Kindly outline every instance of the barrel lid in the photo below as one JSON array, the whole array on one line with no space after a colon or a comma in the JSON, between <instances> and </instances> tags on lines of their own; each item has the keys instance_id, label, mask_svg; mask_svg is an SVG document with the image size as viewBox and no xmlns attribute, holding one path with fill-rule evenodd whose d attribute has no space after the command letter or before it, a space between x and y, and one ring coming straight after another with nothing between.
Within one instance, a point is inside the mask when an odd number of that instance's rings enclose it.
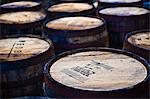
<instances>
[{"instance_id":1,"label":"barrel lid","mask_svg":"<svg viewBox=\"0 0 150 99\"><path fill-rule=\"evenodd\" d=\"M21 24L30 23L42 20L46 17L46 15L40 12L28 11L21 11L19 12L13 12L2 14L0 16L0 23L15 24Z\"/></svg>"},{"instance_id":2,"label":"barrel lid","mask_svg":"<svg viewBox=\"0 0 150 99\"><path fill-rule=\"evenodd\" d=\"M105 8L99 11L100 14L112 15L121 16L127 16L138 15L142 15L150 12L149 11L149 10L143 8L135 7L112 7L108 8Z\"/></svg>"},{"instance_id":3,"label":"barrel lid","mask_svg":"<svg viewBox=\"0 0 150 99\"><path fill-rule=\"evenodd\" d=\"M93 4L96 9L98 6L98 2L94 2Z\"/></svg>"},{"instance_id":4,"label":"barrel lid","mask_svg":"<svg viewBox=\"0 0 150 99\"><path fill-rule=\"evenodd\" d=\"M40 3L31 1L19 1L17 2L13 2L4 4L0 6L0 7L5 8L27 8L36 6L40 5Z\"/></svg>"},{"instance_id":5,"label":"barrel lid","mask_svg":"<svg viewBox=\"0 0 150 99\"><path fill-rule=\"evenodd\" d=\"M137 84L143 81L147 76L147 70L145 66L139 61L134 58L131 57L124 54L119 53L107 50L96 50L94 51L90 50L83 52L83 51L76 53L67 55L61 58L54 62L50 68L49 73L52 78L59 83L66 86L78 89L92 91L108 91L115 90L132 87Z\"/></svg>"},{"instance_id":6,"label":"barrel lid","mask_svg":"<svg viewBox=\"0 0 150 99\"><path fill-rule=\"evenodd\" d=\"M77 17L65 17L57 19L50 21L47 23L46 22L46 27L48 28L62 30L84 30L89 29L96 28L103 25L104 24L103 20L97 18L87 17L79 16Z\"/></svg>"},{"instance_id":7,"label":"barrel lid","mask_svg":"<svg viewBox=\"0 0 150 99\"><path fill-rule=\"evenodd\" d=\"M128 42L139 47L141 47L145 49L149 49L150 51L150 31L146 31L148 32L142 32L136 33L132 35L129 37L128 38Z\"/></svg>"},{"instance_id":8,"label":"barrel lid","mask_svg":"<svg viewBox=\"0 0 150 99\"><path fill-rule=\"evenodd\" d=\"M112 3L132 3L142 1L140 0L99 0L99 2Z\"/></svg>"},{"instance_id":9,"label":"barrel lid","mask_svg":"<svg viewBox=\"0 0 150 99\"><path fill-rule=\"evenodd\" d=\"M0 39L0 60L1 62L10 61L14 61L26 59L31 58L31 57L39 55L39 54L44 52L48 50L50 48L51 44L44 40L38 38L30 37L17 37L15 38L10 38Z\"/></svg>"},{"instance_id":10,"label":"barrel lid","mask_svg":"<svg viewBox=\"0 0 150 99\"><path fill-rule=\"evenodd\" d=\"M69 13L78 12L89 10L93 8L93 6L89 4L85 3L62 3L60 4L54 5L49 8L48 11L53 12L65 12Z\"/></svg>"}]
</instances>

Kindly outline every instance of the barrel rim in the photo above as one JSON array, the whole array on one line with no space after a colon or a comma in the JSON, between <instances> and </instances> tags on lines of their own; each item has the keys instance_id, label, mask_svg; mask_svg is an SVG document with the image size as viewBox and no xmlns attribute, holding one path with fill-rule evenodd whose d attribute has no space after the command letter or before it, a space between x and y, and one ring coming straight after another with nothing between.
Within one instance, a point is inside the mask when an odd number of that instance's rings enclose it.
<instances>
[{"instance_id":1,"label":"barrel rim","mask_svg":"<svg viewBox=\"0 0 150 99\"><path fill-rule=\"evenodd\" d=\"M41 62L42 61L43 62L42 56L43 57L45 55L46 55L48 56L43 58L45 59L49 57L49 56L53 56L54 53L50 53L49 54L49 50L51 52L52 49L54 49L53 46L53 44L51 40L45 37L40 36L36 35L32 35L28 34L30 35L26 34L28 35L12 35L8 36L10 35L0 38L1 41L1 39L12 38L24 37L35 38L46 41L50 46L49 47L46 51L37 55L32 56L28 58L18 60L12 61L0 61L1 66L0 64L1 71L5 71L5 66L2 66L3 63L3 65L6 64L6 65L9 64L9 67L15 69L17 68L15 67L20 68L26 67L27 63L25 62L31 62L32 64L33 60L34 60L38 57L41 57L41 60L36 63L37 64ZM18 66L19 64L23 65L22 66ZM35 64L34 62L33 65ZM17 66L13 66L16 65L17 65ZM8 66L7 67L8 69Z\"/></svg>"},{"instance_id":2,"label":"barrel rim","mask_svg":"<svg viewBox=\"0 0 150 99\"><path fill-rule=\"evenodd\" d=\"M99 47L90 47L86 48L81 48L73 50L67 51L63 53L59 54L51 59L44 67L44 72L43 72L45 77L50 81L53 83L54 83L58 86L64 88L68 88L72 90L82 91L93 92L106 92L117 91L115 92L122 91L132 89L133 87L137 87L141 84L147 81L149 77L149 67L148 67L149 65L147 61L143 58L131 52L126 51L118 49L111 48ZM51 67L55 62L63 57L67 56L68 55L80 52L84 52L86 51L106 51L116 53L123 54L133 58L137 60L143 64L147 70L147 75L145 79L137 84L133 86L125 88L112 90L104 91L96 91L94 90L95 91L90 90L80 89L72 87L62 84L59 82L53 79L53 78L50 74L49 72ZM47 82L46 80L45 82Z\"/></svg>"},{"instance_id":3,"label":"barrel rim","mask_svg":"<svg viewBox=\"0 0 150 99\"><path fill-rule=\"evenodd\" d=\"M6 22L0 22L0 25L10 25L21 26L25 26L31 24L35 24L39 22L41 22L45 20L47 16L45 13L38 11L16 11L19 12L33 12L40 13L44 15L44 17L39 19L32 22L22 23L15 23L17 22L13 23L15 22L10 23ZM8 12L11 13L16 13L14 12ZM5 13L3 14L7 14L9 13ZM3 15L2 13L1 15Z\"/></svg>"},{"instance_id":4,"label":"barrel rim","mask_svg":"<svg viewBox=\"0 0 150 99\"><path fill-rule=\"evenodd\" d=\"M11 7L8 6L4 6L2 5L9 4L17 2L23 2L21 1L15 1L11 2L0 5L0 8L6 8L6 9ZM38 3L38 5L36 5L36 6L41 5L41 2L35 1L26 1L24 2L29 2ZM23 6L23 8L31 8L29 7ZM13 9L17 9L15 8L10 8ZM31 6L31 7L35 7L35 6ZM20 8L20 7L19 6L19 8ZM22 7L21 6L21 8L22 8Z\"/></svg>"},{"instance_id":5,"label":"barrel rim","mask_svg":"<svg viewBox=\"0 0 150 99\"><path fill-rule=\"evenodd\" d=\"M133 2L118 2L120 1L116 2L112 2L114 1L110 2L104 1L103 2L99 0L98 0L98 4L99 3L112 4L131 4L138 3L142 3L142 0L137 1Z\"/></svg>"},{"instance_id":6,"label":"barrel rim","mask_svg":"<svg viewBox=\"0 0 150 99\"><path fill-rule=\"evenodd\" d=\"M35 38L46 41L50 46L48 47L50 48L52 45L52 41L50 39L38 36L39 35L34 35L28 34L26 35L10 35L9 37L9 35L2 38L2 39L15 38L24 37ZM35 57L37 57L37 55L33 56L32 56L28 58L27 59ZM22 59L20 60L25 60L26 59ZM12 62L10 61L5 61L8 62ZM19 61L19 60L15 60L18 61ZM1 39L0 38L0 40L1 40ZM49 50L50 49L48 49L48 50ZM46 51L45 50L45 52L46 52Z\"/></svg>"},{"instance_id":7,"label":"barrel rim","mask_svg":"<svg viewBox=\"0 0 150 99\"><path fill-rule=\"evenodd\" d=\"M150 49L139 46L133 43L130 43L128 40L129 37L131 36L139 33L140 34L142 32L150 32L150 30L148 29L142 29L144 30L140 30L129 32L125 37L124 43L126 43L134 47L137 47L142 50L146 51L150 51ZM123 43L123 45L124 45L124 44Z\"/></svg>"},{"instance_id":8,"label":"barrel rim","mask_svg":"<svg viewBox=\"0 0 150 99\"><path fill-rule=\"evenodd\" d=\"M99 10L98 11L98 15L101 16L101 15L106 16L116 17L121 18L129 18L134 17L132 18L141 16L145 15L149 14L148 15L150 14L150 10L146 8L133 6L114 6L116 7L111 7L103 8ZM143 14L137 15L119 15L121 16L114 14L106 14L100 13L101 10L109 8L117 8L118 7L133 7L140 8L148 10L148 12Z\"/></svg>"},{"instance_id":9,"label":"barrel rim","mask_svg":"<svg viewBox=\"0 0 150 99\"><path fill-rule=\"evenodd\" d=\"M5 8L5 6L3 7L2 5L8 4L16 2L21 2L19 1L13 1L15 2L11 2L5 3L1 5L0 6L1 13L6 13L13 12L26 11L33 11L40 10L42 6L42 2L34 1L30 1L28 2L33 2L34 4L34 2L39 4L34 6L29 7L25 6L19 7L14 8L6 6Z\"/></svg>"},{"instance_id":10,"label":"barrel rim","mask_svg":"<svg viewBox=\"0 0 150 99\"><path fill-rule=\"evenodd\" d=\"M44 25L43 25L46 30L53 31L60 31L69 32L67 33L72 32L70 33L75 32L84 32L93 30L97 29L96 30L102 27L106 27L106 22L102 17L90 15L86 15L82 16L68 16L71 17L84 17L95 18L100 20L104 23L103 24L93 28L84 29L78 30L68 30L62 29L64 30L60 29L56 29L50 28L46 26L48 22L59 19L63 18L67 18L65 17L58 17L60 18L56 17L51 19L46 20L44 23Z\"/></svg>"},{"instance_id":11,"label":"barrel rim","mask_svg":"<svg viewBox=\"0 0 150 99\"><path fill-rule=\"evenodd\" d=\"M87 3L81 3L83 4L87 4L93 7L90 9L83 10L78 12L63 12L53 11L49 11L49 7L50 8L55 5L63 4L67 4L65 3L57 3L59 4L55 4L48 7L47 10L48 13L60 13L64 14L62 13L67 14L78 14L83 13L87 11L94 11L92 12L96 11L96 8L94 7L95 6ZM76 2L73 4L78 4ZM80 2L79 4L81 4Z\"/></svg>"},{"instance_id":12,"label":"barrel rim","mask_svg":"<svg viewBox=\"0 0 150 99\"><path fill-rule=\"evenodd\" d=\"M64 2L62 3L67 2L77 2L81 3L84 2L91 3L93 1L89 0L58 0L58 2Z\"/></svg>"},{"instance_id":13,"label":"barrel rim","mask_svg":"<svg viewBox=\"0 0 150 99\"><path fill-rule=\"evenodd\" d=\"M82 16L87 16L85 15L89 16L87 15L91 16L89 15L94 16L96 13L96 7L95 9L94 5L91 5L93 7L90 9L88 9L77 12L65 12L61 11L63 12L55 11L49 11L49 9L52 5L53 6L52 4L50 7L49 6L47 10L46 8L47 16L49 19L54 19L52 18L56 19L54 18L68 17ZM56 5L63 4L61 3L57 3L59 4L54 4ZM90 5L90 4L86 3L82 3L85 4L86 4ZM68 2L67 1L67 3L68 3Z\"/></svg>"},{"instance_id":14,"label":"barrel rim","mask_svg":"<svg viewBox=\"0 0 150 99\"><path fill-rule=\"evenodd\" d=\"M6 0L2 0L1 5L8 3L20 1L28 1L37 2L41 2L42 4L42 1L40 0L16 0L18 1L14 0L10 0L12 1Z\"/></svg>"}]
</instances>

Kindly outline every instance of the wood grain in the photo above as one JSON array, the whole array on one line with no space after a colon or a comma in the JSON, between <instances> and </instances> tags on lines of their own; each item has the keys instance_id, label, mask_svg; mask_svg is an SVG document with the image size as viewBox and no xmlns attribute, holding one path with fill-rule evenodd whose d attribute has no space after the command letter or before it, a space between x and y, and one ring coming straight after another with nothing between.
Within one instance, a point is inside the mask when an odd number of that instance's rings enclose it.
<instances>
[{"instance_id":1,"label":"wood grain","mask_svg":"<svg viewBox=\"0 0 150 99\"><path fill-rule=\"evenodd\" d=\"M51 21L46 24L47 27L49 28L63 30L83 30L88 29L95 28L102 25L103 23L103 21L99 19L95 18L85 17L64 17L66 18L62 18Z\"/></svg>"},{"instance_id":2,"label":"wood grain","mask_svg":"<svg viewBox=\"0 0 150 99\"><path fill-rule=\"evenodd\" d=\"M150 32L147 32L143 33L138 33L129 37L128 40L128 42L134 45L138 45L139 46L150 50Z\"/></svg>"},{"instance_id":3,"label":"wood grain","mask_svg":"<svg viewBox=\"0 0 150 99\"><path fill-rule=\"evenodd\" d=\"M60 4L54 5L49 8L48 11L55 12L67 12L71 13L75 12L79 12L91 9L93 8L93 6L89 4L85 3L62 3Z\"/></svg>"},{"instance_id":4,"label":"wood grain","mask_svg":"<svg viewBox=\"0 0 150 99\"><path fill-rule=\"evenodd\" d=\"M36 38L22 37L18 37L20 38L16 38L2 39L0 41L0 60L13 61L24 59L31 58L29 57L35 56L48 50L48 49L51 45L47 42L41 39Z\"/></svg>"},{"instance_id":5,"label":"wood grain","mask_svg":"<svg viewBox=\"0 0 150 99\"><path fill-rule=\"evenodd\" d=\"M2 14L0 16L0 23L15 24L13 23L17 24L20 24L29 23L41 20L45 18L46 16L46 15L40 12L28 11L22 11L18 12L14 12Z\"/></svg>"},{"instance_id":6,"label":"wood grain","mask_svg":"<svg viewBox=\"0 0 150 99\"><path fill-rule=\"evenodd\" d=\"M147 75L147 71L145 67L142 63L135 59L125 55L102 51L89 51L87 52L82 52L71 55L69 55L60 59L53 64L49 71L52 78L62 84L67 86L72 87L79 89L86 90L103 91L107 91L120 89L124 88L131 87L141 82L145 79Z\"/></svg>"}]
</instances>

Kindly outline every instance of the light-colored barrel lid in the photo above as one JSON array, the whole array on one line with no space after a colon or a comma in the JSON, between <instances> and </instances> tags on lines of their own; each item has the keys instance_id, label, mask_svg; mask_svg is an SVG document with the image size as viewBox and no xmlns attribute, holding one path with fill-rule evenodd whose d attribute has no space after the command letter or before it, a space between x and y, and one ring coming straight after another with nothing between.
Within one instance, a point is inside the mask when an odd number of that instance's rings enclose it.
<instances>
[{"instance_id":1,"label":"light-colored barrel lid","mask_svg":"<svg viewBox=\"0 0 150 99\"><path fill-rule=\"evenodd\" d=\"M46 15L40 12L28 11L22 11L18 12L14 12L2 14L0 16L0 23L4 23L13 24L13 23L17 24L21 24L35 22L43 19L47 16ZM35 28L34 26L33 28Z\"/></svg>"},{"instance_id":2,"label":"light-colored barrel lid","mask_svg":"<svg viewBox=\"0 0 150 99\"><path fill-rule=\"evenodd\" d=\"M18 8L22 7L27 8L37 6L41 4L37 2L27 1L19 1L17 2L13 2L4 4L0 6L0 7L7 8Z\"/></svg>"},{"instance_id":3,"label":"light-colored barrel lid","mask_svg":"<svg viewBox=\"0 0 150 99\"><path fill-rule=\"evenodd\" d=\"M55 12L69 12L67 13L78 12L85 11L93 8L93 6L89 4L85 3L62 3L60 4L54 5L49 8L48 11Z\"/></svg>"},{"instance_id":4,"label":"light-colored barrel lid","mask_svg":"<svg viewBox=\"0 0 150 99\"><path fill-rule=\"evenodd\" d=\"M94 2L93 4L96 9L98 6L98 2Z\"/></svg>"},{"instance_id":5,"label":"light-colored barrel lid","mask_svg":"<svg viewBox=\"0 0 150 99\"><path fill-rule=\"evenodd\" d=\"M150 51L150 32L143 32L141 33L137 33L133 35L132 35L128 38L128 42L137 46L137 47L141 47L147 49L149 49Z\"/></svg>"},{"instance_id":6,"label":"light-colored barrel lid","mask_svg":"<svg viewBox=\"0 0 150 99\"><path fill-rule=\"evenodd\" d=\"M58 60L50 67L50 71L49 71L52 78L56 81L66 86L84 90L97 91L109 91L114 90L131 87L143 81L147 76L147 70L145 66L142 63L135 59L125 55L121 54L114 53L102 51L89 51L85 52L81 52L70 55L69 55Z\"/></svg>"},{"instance_id":7,"label":"light-colored barrel lid","mask_svg":"<svg viewBox=\"0 0 150 99\"><path fill-rule=\"evenodd\" d=\"M140 0L99 0L99 2L112 3L132 3L142 1Z\"/></svg>"},{"instance_id":8,"label":"light-colored barrel lid","mask_svg":"<svg viewBox=\"0 0 150 99\"><path fill-rule=\"evenodd\" d=\"M81 17L65 17L57 19L51 21L46 24L46 27L54 29L65 30L83 30L88 29L95 28L102 25L103 24L105 23L101 20L97 18L87 17L83 17L79 16Z\"/></svg>"},{"instance_id":9,"label":"light-colored barrel lid","mask_svg":"<svg viewBox=\"0 0 150 99\"><path fill-rule=\"evenodd\" d=\"M109 7L111 8L106 8L99 11L100 14L112 15L123 16L129 16L136 15L140 15L144 14L149 13L149 10L143 8L135 7Z\"/></svg>"},{"instance_id":10,"label":"light-colored barrel lid","mask_svg":"<svg viewBox=\"0 0 150 99\"><path fill-rule=\"evenodd\" d=\"M1 39L0 42L0 60L5 61L13 61L25 59L38 55L41 53L42 53L46 51L50 48L51 44L48 42L44 40L38 38L26 37L16 37L18 38L13 38Z\"/></svg>"}]
</instances>

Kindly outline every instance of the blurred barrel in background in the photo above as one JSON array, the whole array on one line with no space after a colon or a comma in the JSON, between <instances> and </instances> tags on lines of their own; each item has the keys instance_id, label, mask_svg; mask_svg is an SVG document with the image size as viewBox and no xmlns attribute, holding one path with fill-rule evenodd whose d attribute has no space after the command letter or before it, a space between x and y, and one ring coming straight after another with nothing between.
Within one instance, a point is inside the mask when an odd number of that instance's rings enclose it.
<instances>
[{"instance_id":1,"label":"blurred barrel in background","mask_svg":"<svg viewBox=\"0 0 150 99\"><path fill-rule=\"evenodd\" d=\"M48 3L50 3L50 2L48 2L49 0L1 0L1 5L3 5L3 4L12 3L12 2L36 2L40 4L40 7L43 13L44 11L48 7L49 4ZM51 1L51 0L50 0ZM28 8L29 9L29 8Z\"/></svg>"},{"instance_id":2,"label":"blurred barrel in background","mask_svg":"<svg viewBox=\"0 0 150 99\"><path fill-rule=\"evenodd\" d=\"M66 52L61 54L54 58L45 66L44 70L45 84L45 88L44 86L45 93L48 97L63 98L123 98L137 98L141 97L144 92L144 96L141 98L145 98L148 97L149 93L149 87L148 89L149 83L148 79L149 75L148 64L143 58L141 58L138 56L128 52L114 49L102 48L86 48L82 49L79 49Z\"/></svg>"},{"instance_id":3,"label":"blurred barrel in background","mask_svg":"<svg viewBox=\"0 0 150 99\"><path fill-rule=\"evenodd\" d=\"M47 13L48 18L50 18L63 17L68 16L75 16L90 15L94 15L96 14L96 10L94 6L86 3L62 3L60 4L53 5L48 8Z\"/></svg>"},{"instance_id":4,"label":"blurred barrel in background","mask_svg":"<svg viewBox=\"0 0 150 99\"><path fill-rule=\"evenodd\" d=\"M0 75L1 93L1 97L5 98L10 97L14 97L28 95L43 95L42 87L43 83L43 66L53 57L54 53L54 51L52 43L49 39L45 39L40 37L35 36L31 35L33 36L13 36L0 39L0 66L1 70Z\"/></svg>"},{"instance_id":5,"label":"blurred barrel in background","mask_svg":"<svg viewBox=\"0 0 150 99\"><path fill-rule=\"evenodd\" d=\"M141 31L132 32L126 36L124 43L123 49L134 53L144 58L150 63L150 31L148 30L139 30Z\"/></svg>"},{"instance_id":6,"label":"blurred barrel in background","mask_svg":"<svg viewBox=\"0 0 150 99\"><path fill-rule=\"evenodd\" d=\"M149 9L150 11L150 0L143 0L143 7Z\"/></svg>"},{"instance_id":7,"label":"blurred barrel in background","mask_svg":"<svg viewBox=\"0 0 150 99\"><path fill-rule=\"evenodd\" d=\"M47 10L50 6L59 4L64 3L87 3L93 5L93 4L92 0L44 0L47 2L47 7L46 8Z\"/></svg>"},{"instance_id":8,"label":"blurred barrel in background","mask_svg":"<svg viewBox=\"0 0 150 99\"><path fill-rule=\"evenodd\" d=\"M41 12L27 11L22 11L18 12L13 12L2 14L0 16L1 33L1 37L7 35L12 35L19 34L17 35L29 34L38 35L42 35L43 27L42 28L43 23L46 18L46 15Z\"/></svg>"},{"instance_id":9,"label":"blurred barrel in background","mask_svg":"<svg viewBox=\"0 0 150 99\"><path fill-rule=\"evenodd\" d=\"M87 3L92 4L92 0L53 0L52 1L56 3L54 4L63 3Z\"/></svg>"},{"instance_id":10,"label":"blurred barrel in background","mask_svg":"<svg viewBox=\"0 0 150 99\"><path fill-rule=\"evenodd\" d=\"M98 8L100 9L110 7L114 7L123 6L121 7L129 6L127 7L131 6L135 6L142 7L142 0L98 0Z\"/></svg>"},{"instance_id":11,"label":"blurred barrel in background","mask_svg":"<svg viewBox=\"0 0 150 99\"><path fill-rule=\"evenodd\" d=\"M26 1L27 1L40 2L46 1L44 0L1 0L1 4L4 4L13 2Z\"/></svg>"},{"instance_id":12,"label":"blurred barrel in background","mask_svg":"<svg viewBox=\"0 0 150 99\"><path fill-rule=\"evenodd\" d=\"M13 2L4 4L0 6L1 13L15 12L20 11L37 11L41 10L41 3L39 2L25 1L20 1L16 2Z\"/></svg>"},{"instance_id":13,"label":"blurred barrel in background","mask_svg":"<svg viewBox=\"0 0 150 99\"><path fill-rule=\"evenodd\" d=\"M64 51L73 49L86 47L99 46L107 47L109 44L108 38L109 40L108 34L106 29L106 25L104 20L100 18L94 17L85 17L81 16L79 17L65 17L57 19L52 20L45 23L44 33L53 41L54 45L54 47L57 53Z\"/></svg>"},{"instance_id":14,"label":"blurred barrel in background","mask_svg":"<svg viewBox=\"0 0 150 99\"><path fill-rule=\"evenodd\" d=\"M130 33L129 32L138 30L145 29L149 28L149 20L148 22L150 13L150 11L146 9L137 7L111 7L109 8L105 8L99 11L99 16L103 17L106 20L109 34L110 38L110 47L118 48L122 48L124 39L126 34Z\"/></svg>"}]
</instances>

